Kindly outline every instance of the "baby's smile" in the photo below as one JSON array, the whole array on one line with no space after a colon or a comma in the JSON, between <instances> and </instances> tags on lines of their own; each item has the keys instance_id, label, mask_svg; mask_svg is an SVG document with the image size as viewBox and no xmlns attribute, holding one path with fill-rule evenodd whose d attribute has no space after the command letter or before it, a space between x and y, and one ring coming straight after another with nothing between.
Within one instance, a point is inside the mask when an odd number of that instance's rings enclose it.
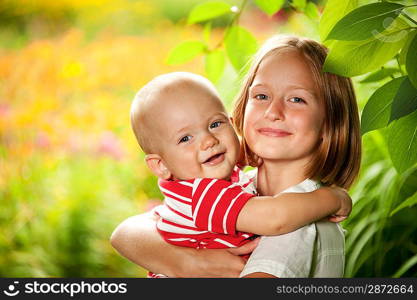
<instances>
[{"instance_id":1,"label":"baby's smile","mask_svg":"<svg viewBox=\"0 0 417 300\"><path fill-rule=\"evenodd\" d=\"M215 154L211 156L206 160L202 163L209 166L214 166L219 164L224 161L226 152L221 152L216 154Z\"/></svg>"}]
</instances>

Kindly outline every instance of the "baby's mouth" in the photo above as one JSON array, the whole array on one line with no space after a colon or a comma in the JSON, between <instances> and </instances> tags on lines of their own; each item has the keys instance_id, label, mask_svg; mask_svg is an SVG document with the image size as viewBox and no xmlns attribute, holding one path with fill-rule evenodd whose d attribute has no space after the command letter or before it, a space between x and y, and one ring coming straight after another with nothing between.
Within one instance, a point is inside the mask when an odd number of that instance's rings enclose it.
<instances>
[{"instance_id":1,"label":"baby's mouth","mask_svg":"<svg viewBox=\"0 0 417 300\"><path fill-rule=\"evenodd\" d=\"M204 160L203 164L213 165L216 165L224 160L225 156L225 152L221 152L221 153L216 154L210 157L205 161Z\"/></svg>"}]
</instances>

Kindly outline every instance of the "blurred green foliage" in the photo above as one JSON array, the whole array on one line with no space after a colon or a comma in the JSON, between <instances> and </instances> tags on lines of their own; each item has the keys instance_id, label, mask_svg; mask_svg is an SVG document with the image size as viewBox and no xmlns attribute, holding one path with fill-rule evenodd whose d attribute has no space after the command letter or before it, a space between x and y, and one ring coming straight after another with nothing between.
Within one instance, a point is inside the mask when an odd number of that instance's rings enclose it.
<instances>
[{"instance_id":1,"label":"blurred green foliage","mask_svg":"<svg viewBox=\"0 0 417 300\"><path fill-rule=\"evenodd\" d=\"M0 277L112 277L145 276L146 272L123 258L110 246L109 237L114 228L127 217L147 210L161 199L154 176L148 171L129 127L129 103L139 87L156 75L178 69L204 74L205 62L200 56L180 67L165 65L170 52L180 41L197 40L206 42L211 50L223 38L222 29L232 20L224 15L209 30L198 24L187 25L188 13L201 1L83 0L42 1L0 0ZM399 175L391 162L387 146L388 130L383 128L365 134L363 138L364 152L360 177L351 191L354 207L351 217L343 224L347 231L346 251L347 255L346 276L416 276L417 224L413 222L417 212L417 206L406 207L391 215L394 209L417 191L417 172L415 167ZM263 1L249 1L238 22L260 41L276 33L294 33L319 40L319 26L315 9L297 1L304 13L294 11L284 2L282 11L269 17L256 6ZM229 64L224 64L224 73L216 69L210 71L218 77L217 86L229 109L239 86L239 75ZM398 74L386 72L387 76L375 75L371 81L366 75L353 78L361 111L373 92ZM396 61L387 63L385 69L397 69ZM225 1L231 5L240 5L242 1ZM221 60L217 54L212 59L218 64Z\"/></svg>"}]
</instances>

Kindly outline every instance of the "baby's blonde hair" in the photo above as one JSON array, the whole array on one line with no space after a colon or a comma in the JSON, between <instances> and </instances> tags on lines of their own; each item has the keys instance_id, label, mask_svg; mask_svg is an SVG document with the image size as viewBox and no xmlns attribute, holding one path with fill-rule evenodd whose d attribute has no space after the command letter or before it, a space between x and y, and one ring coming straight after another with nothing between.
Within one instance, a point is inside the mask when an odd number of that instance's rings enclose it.
<instances>
[{"instance_id":1,"label":"baby's blonde hair","mask_svg":"<svg viewBox=\"0 0 417 300\"><path fill-rule=\"evenodd\" d=\"M235 129L242 138L242 146L245 163L253 166L257 166L258 159L248 146L243 134L244 116L248 98L248 91L257 73L259 66L264 59L270 56L283 54L283 50L297 51L304 57L309 65L313 74L314 80L320 92L320 98L325 110L323 130L323 138L316 151L313 159L307 167L307 177L318 180L327 185L335 184L342 187L347 188L351 186L359 171L361 156L361 141L358 108L351 79L329 73L322 72L322 68L327 55L327 48L312 39L283 35L277 35L266 41L254 57L251 67L244 81L243 86L235 102L233 117Z\"/></svg>"},{"instance_id":2,"label":"baby's blonde hair","mask_svg":"<svg viewBox=\"0 0 417 300\"><path fill-rule=\"evenodd\" d=\"M140 89L135 96L131 105L130 116L132 128L139 145L146 154L159 152L158 146L154 137L149 134L156 122L163 122L163 120L148 117L156 104L160 103L168 95L174 95L191 87L201 88L218 100L223 105L220 100L216 89L210 81L202 76L187 72L173 72L157 76Z\"/></svg>"}]
</instances>

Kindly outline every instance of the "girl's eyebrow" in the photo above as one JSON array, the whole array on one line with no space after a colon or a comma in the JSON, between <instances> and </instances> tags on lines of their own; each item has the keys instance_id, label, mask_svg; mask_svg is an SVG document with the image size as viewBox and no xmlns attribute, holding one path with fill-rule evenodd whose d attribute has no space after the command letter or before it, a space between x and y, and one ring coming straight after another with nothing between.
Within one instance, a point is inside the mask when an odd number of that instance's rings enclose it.
<instances>
[{"instance_id":1,"label":"girl's eyebrow","mask_svg":"<svg viewBox=\"0 0 417 300\"><path fill-rule=\"evenodd\" d=\"M248 91L250 93L254 90L261 89L259 90L263 89L267 89L269 88L268 85L260 83L257 84L252 86L249 86Z\"/></svg>"},{"instance_id":2,"label":"girl's eyebrow","mask_svg":"<svg viewBox=\"0 0 417 300\"><path fill-rule=\"evenodd\" d=\"M252 89L258 87L263 87L268 85L266 85L261 83L257 83L259 84L249 86L249 89Z\"/></svg>"},{"instance_id":3,"label":"girl's eyebrow","mask_svg":"<svg viewBox=\"0 0 417 300\"><path fill-rule=\"evenodd\" d=\"M296 84L290 84L286 86L288 88L296 90L301 90L305 91L311 95L315 97L316 97L316 95L315 91L312 90L303 86ZM249 90L256 89L254 88L261 87L268 87L268 85L266 84L260 83L256 83L258 84L249 87Z\"/></svg>"},{"instance_id":4,"label":"girl's eyebrow","mask_svg":"<svg viewBox=\"0 0 417 300\"><path fill-rule=\"evenodd\" d=\"M315 91L308 88L303 87L303 86L292 84L293 85L288 85L289 88L293 89L306 91L306 92L315 97L316 97L316 95Z\"/></svg>"}]
</instances>

